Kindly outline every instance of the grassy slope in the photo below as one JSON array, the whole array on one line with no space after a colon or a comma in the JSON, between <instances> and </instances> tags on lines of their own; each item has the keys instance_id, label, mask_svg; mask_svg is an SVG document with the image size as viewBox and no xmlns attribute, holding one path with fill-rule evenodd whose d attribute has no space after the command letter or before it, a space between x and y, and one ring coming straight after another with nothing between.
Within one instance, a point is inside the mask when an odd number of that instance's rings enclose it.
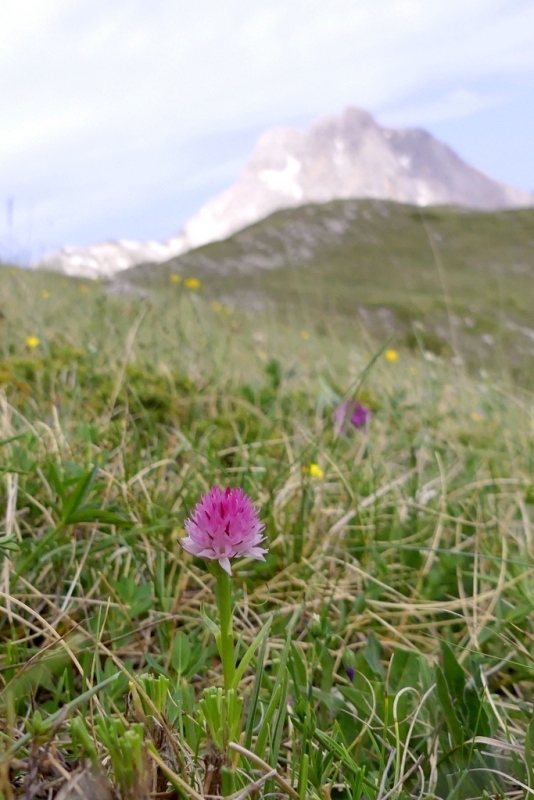
<instances>
[{"instance_id":1,"label":"grassy slope","mask_svg":"<svg viewBox=\"0 0 534 800\"><path fill-rule=\"evenodd\" d=\"M171 272L201 276L213 297L226 296L241 304L263 305L284 319L294 317L320 331L326 326L345 342L360 335L361 328L379 339L395 332L398 343L444 355L455 353L472 366L486 365L510 373L525 383L534 372L534 307L531 300L534 274L534 210L530 209L487 214L447 208L430 210L380 201L351 200L311 206L277 213L225 241L211 244L162 265L139 267L125 276L151 287L165 285Z\"/></svg>"},{"instance_id":2,"label":"grassy slope","mask_svg":"<svg viewBox=\"0 0 534 800\"><path fill-rule=\"evenodd\" d=\"M0 421L3 519L19 548L2 567L0 615L1 749L16 748L10 773L0 770L0 797L27 796L52 780L51 797L85 756L104 766L124 800L148 798L150 788L167 789L160 757L185 798L208 794L203 757L210 752L196 702L204 687L220 685L222 671L202 613L215 617L212 577L178 547L183 521L202 491L214 483L244 486L267 522L268 560L236 565L236 629L248 644L271 614L274 620L264 658L254 659L241 684L247 721L257 686L257 727L246 731L243 742L304 798L513 797L525 794L518 781L534 790L530 753L533 694L532 489L534 409L531 395L504 382L474 381L457 368L403 353L395 364L379 355L361 384L362 372L373 357L364 338L347 348L327 325L303 340L300 319L291 327L262 312L213 310L202 297L179 286L147 300L111 298L100 285L0 268L2 319ZM331 413L343 394L356 388L375 413L369 428L333 437ZM170 677L173 698L155 707L134 699L152 687L138 677L146 671ZM261 779L263 767L241 758L236 787ZM120 676L76 710L81 693L119 672ZM67 703L71 715L50 727L45 720ZM150 730L160 754L141 755ZM124 737L125 716L145 724ZM320 465L325 477L316 480L306 472L311 463ZM133 700L126 715L129 675L133 680ZM36 334L41 343L30 351L24 341ZM170 725L160 736L152 715ZM86 475L87 491L74 498ZM94 796L104 800L108 790L102 786ZM269 782L259 796L275 791ZM292 650L284 651L289 630Z\"/></svg>"}]
</instances>

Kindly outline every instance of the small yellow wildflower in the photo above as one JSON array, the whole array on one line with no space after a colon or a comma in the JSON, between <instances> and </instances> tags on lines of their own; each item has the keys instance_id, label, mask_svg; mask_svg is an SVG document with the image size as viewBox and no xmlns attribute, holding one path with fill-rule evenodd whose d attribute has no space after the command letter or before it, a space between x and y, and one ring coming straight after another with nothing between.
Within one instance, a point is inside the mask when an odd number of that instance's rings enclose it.
<instances>
[{"instance_id":1,"label":"small yellow wildflower","mask_svg":"<svg viewBox=\"0 0 534 800\"><path fill-rule=\"evenodd\" d=\"M85 294L89 292L89 288L87 285L83 284L82 283L79 287L79 290L80 292Z\"/></svg>"},{"instance_id":2,"label":"small yellow wildflower","mask_svg":"<svg viewBox=\"0 0 534 800\"><path fill-rule=\"evenodd\" d=\"M321 479L324 477L324 473L320 466L315 463L309 465L307 470L308 474L313 478L317 479Z\"/></svg>"},{"instance_id":3,"label":"small yellow wildflower","mask_svg":"<svg viewBox=\"0 0 534 800\"><path fill-rule=\"evenodd\" d=\"M45 299L49 298L50 297L50 293L48 290L44 289L43 289L41 293L41 296Z\"/></svg>"},{"instance_id":4,"label":"small yellow wildflower","mask_svg":"<svg viewBox=\"0 0 534 800\"><path fill-rule=\"evenodd\" d=\"M198 279L194 277L188 277L190 278L186 278L184 282L186 287L193 290L198 289L201 285L201 281Z\"/></svg>"},{"instance_id":5,"label":"small yellow wildflower","mask_svg":"<svg viewBox=\"0 0 534 800\"><path fill-rule=\"evenodd\" d=\"M171 273L169 277L170 282L176 284L180 283L182 279L181 276L175 273Z\"/></svg>"},{"instance_id":6,"label":"small yellow wildflower","mask_svg":"<svg viewBox=\"0 0 534 800\"><path fill-rule=\"evenodd\" d=\"M485 417L484 416L483 414L477 411L473 411L471 414L471 418L473 421L478 423L483 421Z\"/></svg>"},{"instance_id":7,"label":"small yellow wildflower","mask_svg":"<svg viewBox=\"0 0 534 800\"><path fill-rule=\"evenodd\" d=\"M394 349L389 349L385 350L384 355L386 359L389 363L394 363L398 361L399 357L399 352Z\"/></svg>"},{"instance_id":8,"label":"small yellow wildflower","mask_svg":"<svg viewBox=\"0 0 534 800\"><path fill-rule=\"evenodd\" d=\"M31 349L33 349L39 346L40 342L40 338L34 335L31 335L26 338L26 346Z\"/></svg>"},{"instance_id":9,"label":"small yellow wildflower","mask_svg":"<svg viewBox=\"0 0 534 800\"><path fill-rule=\"evenodd\" d=\"M308 340L310 337L310 333L306 330L302 330L300 333L302 339L304 340Z\"/></svg>"},{"instance_id":10,"label":"small yellow wildflower","mask_svg":"<svg viewBox=\"0 0 534 800\"><path fill-rule=\"evenodd\" d=\"M216 312L220 312L223 310L223 306L220 302L216 301L215 301L211 303L211 305L212 309Z\"/></svg>"}]
</instances>

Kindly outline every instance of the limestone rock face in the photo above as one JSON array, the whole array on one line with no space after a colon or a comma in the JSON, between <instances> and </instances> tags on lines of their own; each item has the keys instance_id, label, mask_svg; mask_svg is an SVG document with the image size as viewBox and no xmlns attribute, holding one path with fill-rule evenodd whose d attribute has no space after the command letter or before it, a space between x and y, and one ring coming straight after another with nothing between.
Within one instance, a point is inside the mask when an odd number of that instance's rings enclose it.
<instances>
[{"instance_id":1,"label":"limestone rock face","mask_svg":"<svg viewBox=\"0 0 534 800\"><path fill-rule=\"evenodd\" d=\"M261 136L245 169L234 185L211 200L188 221L182 234L162 243L111 242L84 249L66 248L41 262L38 266L61 270L68 274L110 278L121 270L145 262L160 262L210 242L223 239L279 209L349 198L376 198L424 206L450 204L476 209L489 210L534 205L534 195L495 181L462 161L451 149L423 130L381 128L367 111L349 107L343 114L322 117L307 130L276 128L268 130Z\"/></svg>"},{"instance_id":2,"label":"limestone rock face","mask_svg":"<svg viewBox=\"0 0 534 800\"><path fill-rule=\"evenodd\" d=\"M159 263L181 254L188 249L183 236L179 235L165 242L156 242L114 241L101 243L87 248L78 248L66 246L57 252L43 259L35 267L44 269L62 272L67 275L91 279L113 279L117 273L134 266L144 263Z\"/></svg>"},{"instance_id":3,"label":"limestone rock face","mask_svg":"<svg viewBox=\"0 0 534 800\"><path fill-rule=\"evenodd\" d=\"M340 116L323 117L305 131L280 128L269 130L261 136L249 162L239 180L230 188L209 202L187 223L184 233L190 248L223 238L281 208L340 199L366 197L423 205L449 204L487 210L534 204L534 195L496 182L465 163L449 148L422 130L383 129L364 110L349 108Z\"/></svg>"}]
</instances>

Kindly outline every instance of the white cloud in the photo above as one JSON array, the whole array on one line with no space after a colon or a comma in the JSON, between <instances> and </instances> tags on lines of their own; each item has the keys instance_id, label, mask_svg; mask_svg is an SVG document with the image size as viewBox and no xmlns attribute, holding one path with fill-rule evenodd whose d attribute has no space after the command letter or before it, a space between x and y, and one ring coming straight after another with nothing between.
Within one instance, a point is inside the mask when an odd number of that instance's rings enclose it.
<instances>
[{"instance_id":1,"label":"white cloud","mask_svg":"<svg viewBox=\"0 0 534 800\"><path fill-rule=\"evenodd\" d=\"M412 124L414 120L418 120L418 125L422 126L435 122L466 116L500 104L506 100L506 95L502 93L481 93L460 87L441 93L429 100L416 103L412 105L406 104L391 111L384 110L381 115L381 121L386 122L389 126Z\"/></svg>"}]
</instances>

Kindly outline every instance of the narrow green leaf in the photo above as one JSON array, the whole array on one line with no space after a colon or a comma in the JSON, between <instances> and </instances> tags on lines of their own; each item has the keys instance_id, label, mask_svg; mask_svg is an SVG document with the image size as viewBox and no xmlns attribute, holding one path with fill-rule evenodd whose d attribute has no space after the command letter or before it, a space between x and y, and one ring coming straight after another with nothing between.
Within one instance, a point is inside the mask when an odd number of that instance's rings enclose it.
<instances>
[{"instance_id":1,"label":"narrow green leaf","mask_svg":"<svg viewBox=\"0 0 534 800\"><path fill-rule=\"evenodd\" d=\"M363 657L373 673L381 678L384 678L384 671L380 661L381 651L381 647L378 639L372 630L370 631L367 638L367 642L362 652Z\"/></svg>"},{"instance_id":2,"label":"narrow green leaf","mask_svg":"<svg viewBox=\"0 0 534 800\"><path fill-rule=\"evenodd\" d=\"M16 441L24 437L31 435L30 431L26 431L21 433L2 440L0 440L0 447L1 447L14 441Z\"/></svg>"},{"instance_id":3,"label":"narrow green leaf","mask_svg":"<svg viewBox=\"0 0 534 800\"><path fill-rule=\"evenodd\" d=\"M444 640L441 645L443 660L443 673L451 696L459 705L462 711L465 711L464 693L466 680L464 671L458 662L451 648Z\"/></svg>"},{"instance_id":4,"label":"narrow green leaf","mask_svg":"<svg viewBox=\"0 0 534 800\"><path fill-rule=\"evenodd\" d=\"M166 671L149 653L145 653L144 656L147 663L157 673L164 676L169 677Z\"/></svg>"},{"instance_id":5,"label":"narrow green leaf","mask_svg":"<svg viewBox=\"0 0 534 800\"><path fill-rule=\"evenodd\" d=\"M454 745L458 747L464 743L466 738L461 724L453 705L448 684L441 668L438 666L436 669L436 678L437 696L445 717L450 735L451 735Z\"/></svg>"},{"instance_id":6,"label":"narrow green leaf","mask_svg":"<svg viewBox=\"0 0 534 800\"><path fill-rule=\"evenodd\" d=\"M218 642L220 635L220 629L218 625L210 618L205 609L205 607L202 603L201 608L201 616L204 623Z\"/></svg>"},{"instance_id":7,"label":"narrow green leaf","mask_svg":"<svg viewBox=\"0 0 534 800\"><path fill-rule=\"evenodd\" d=\"M63 519L63 523L67 525L89 522L97 522L119 526L127 525L131 522L126 516L92 505L87 505L70 512L67 517Z\"/></svg>"},{"instance_id":8,"label":"narrow green leaf","mask_svg":"<svg viewBox=\"0 0 534 800\"><path fill-rule=\"evenodd\" d=\"M60 476L56 466L52 461L48 467L46 474L48 480L54 490L59 497L63 506L66 501L66 495L63 483Z\"/></svg>"},{"instance_id":9,"label":"narrow green leaf","mask_svg":"<svg viewBox=\"0 0 534 800\"><path fill-rule=\"evenodd\" d=\"M69 519L74 512L77 511L88 495L97 473L97 466L82 474L76 484L74 489L64 501L62 511L62 519L64 524L72 524L72 521Z\"/></svg>"},{"instance_id":10,"label":"narrow green leaf","mask_svg":"<svg viewBox=\"0 0 534 800\"><path fill-rule=\"evenodd\" d=\"M20 550L20 546L16 537L14 534L7 534L0 537L0 552L7 554L10 552L16 552Z\"/></svg>"},{"instance_id":11,"label":"narrow green leaf","mask_svg":"<svg viewBox=\"0 0 534 800\"><path fill-rule=\"evenodd\" d=\"M283 683L286 678L286 668L292 639L288 636L286 643L280 657L276 678L272 689L271 696L262 724L255 747L255 752L262 757L262 752L265 746L269 732L270 722L277 707L282 693Z\"/></svg>"},{"instance_id":12,"label":"narrow green leaf","mask_svg":"<svg viewBox=\"0 0 534 800\"><path fill-rule=\"evenodd\" d=\"M266 622L251 644L250 644L236 669L233 684L233 688L237 689L242 678L255 652L260 645L269 633L272 622L272 616Z\"/></svg>"},{"instance_id":13,"label":"narrow green leaf","mask_svg":"<svg viewBox=\"0 0 534 800\"><path fill-rule=\"evenodd\" d=\"M284 675L282 685L282 689L278 705L278 712L275 723L273 724L269 757L269 763L273 768L277 766L279 758L281 744L287 712L287 701L289 682L289 671L287 666L284 671Z\"/></svg>"},{"instance_id":14,"label":"narrow green leaf","mask_svg":"<svg viewBox=\"0 0 534 800\"><path fill-rule=\"evenodd\" d=\"M473 736L491 736L491 728L484 705L477 689L473 686L467 686L464 693L464 705L466 709L466 722L469 728L469 733Z\"/></svg>"},{"instance_id":15,"label":"narrow green leaf","mask_svg":"<svg viewBox=\"0 0 534 800\"><path fill-rule=\"evenodd\" d=\"M309 756L306 752L302 757L300 764L300 767L298 781L298 792L300 800L306 800L307 794L308 773L309 763Z\"/></svg>"},{"instance_id":16,"label":"narrow green leaf","mask_svg":"<svg viewBox=\"0 0 534 800\"><path fill-rule=\"evenodd\" d=\"M346 769L356 776L362 775L362 768L354 760L344 745L335 740L332 736L318 729L316 729L313 734L315 739L329 752L333 752L340 760Z\"/></svg>"},{"instance_id":17,"label":"narrow green leaf","mask_svg":"<svg viewBox=\"0 0 534 800\"><path fill-rule=\"evenodd\" d=\"M282 685L278 684L273 689L270 700L262 720L261 726L254 749L254 752L264 759L264 755L267 741L269 736L271 720L277 708L282 692Z\"/></svg>"},{"instance_id":18,"label":"narrow green leaf","mask_svg":"<svg viewBox=\"0 0 534 800\"><path fill-rule=\"evenodd\" d=\"M188 637L183 631L179 631L174 637L171 656L171 664L174 670L181 676L186 672L191 659L192 652Z\"/></svg>"},{"instance_id":19,"label":"narrow green leaf","mask_svg":"<svg viewBox=\"0 0 534 800\"><path fill-rule=\"evenodd\" d=\"M308 682L308 674L306 660L304 653L297 644L293 643L291 645L291 656L289 666L295 687L297 691L306 689Z\"/></svg>"},{"instance_id":20,"label":"narrow green leaf","mask_svg":"<svg viewBox=\"0 0 534 800\"><path fill-rule=\"evenodd\" d=\"M245 746L249 751L252 744L252 740L255 721L255 718L264 671L264 663L267 644L267 640L263 639L258 660L253 690L249 705L247 709L247 718L245 734Z\"/></svg>"}]
</instances>

